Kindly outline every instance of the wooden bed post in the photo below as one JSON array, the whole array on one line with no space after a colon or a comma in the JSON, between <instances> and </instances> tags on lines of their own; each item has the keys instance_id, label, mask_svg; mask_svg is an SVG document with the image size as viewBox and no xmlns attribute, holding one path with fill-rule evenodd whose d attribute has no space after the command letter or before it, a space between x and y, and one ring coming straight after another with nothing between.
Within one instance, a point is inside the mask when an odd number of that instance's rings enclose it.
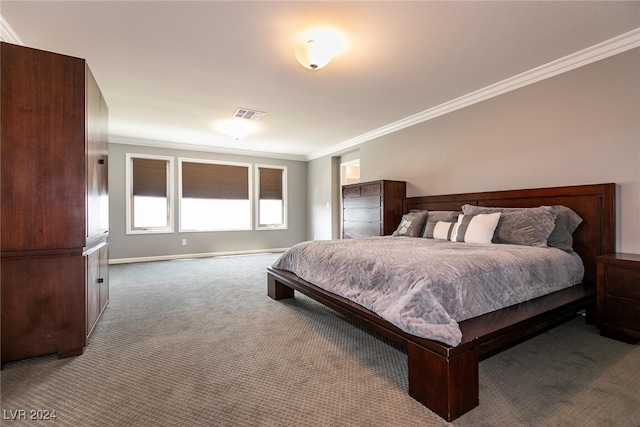
<instances>
[{"instance_id":1,"label":"wooden bed post","mask_svg":"<svg viewBox=\"0 0 640 427\"><path fill-rule=\"evenodd\" d=\"M294 297L294 289L291 288L277 281L274 276L268 273L268 288L267 292L268 296L275 300L285 299Z\"/></svg>"},{"instance_id":2,"label":"wooden bed post","mask_svg":"<svg viewBox=\"0 0 640 427\"><path fill-rule=\"evenodd\" d=\"M446 420L451 421L479 405L479 377L478 368L479 356L477 350L471 350L452 355L443 356L425 348L413 342L407 341L409 395Z\"/></svg>"}]
</instances>

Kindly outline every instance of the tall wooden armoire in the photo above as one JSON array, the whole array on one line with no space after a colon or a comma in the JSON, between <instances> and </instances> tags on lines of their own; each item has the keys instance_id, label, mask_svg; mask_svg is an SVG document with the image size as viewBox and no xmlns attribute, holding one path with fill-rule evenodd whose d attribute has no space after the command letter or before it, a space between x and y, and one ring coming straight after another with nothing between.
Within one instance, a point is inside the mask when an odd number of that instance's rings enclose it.
<instances>
[{"instance_id":1,"label":"tall wooden armoire","mask_svg":"<svg viewBox=\"0 0 640 427\"><path fill-rule=\"evenodd\" d=\"M55 352L60 358L82 354L90 333L107 304L109 296L108 267L108 111L100 90L85 60L3 42L0 46L1 62L0 109L1 191L1 363Z\"/></svg>"}]
</instances>

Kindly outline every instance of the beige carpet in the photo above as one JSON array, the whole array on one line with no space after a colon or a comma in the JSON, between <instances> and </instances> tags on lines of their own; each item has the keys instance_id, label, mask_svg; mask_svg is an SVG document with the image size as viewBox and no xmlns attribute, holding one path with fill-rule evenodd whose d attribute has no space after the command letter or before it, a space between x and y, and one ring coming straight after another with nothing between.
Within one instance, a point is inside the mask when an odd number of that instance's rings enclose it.
<instances>
[{"instance_id":1,"label":"beige carpet","mask_svg":"<svg viewBox=\"0 0 640 427\"><path fill-rule=\"evenodd\" d=\"M6 364L1 376L2 426L366 426L439 426L448 424L408 396L406 356L402 350L372 335L304 296L297 295L294 300L274 301L266 296L266 268L278 255L266 254L111 266L111 301L82 357L59 360L50 355ZM480 363L480 406L450 424L457 426L640 426L640 345L633 346L602 337L579 318ZM55 411L55 421L15 420L20 410Z\"/></svg>"}]
</instances>

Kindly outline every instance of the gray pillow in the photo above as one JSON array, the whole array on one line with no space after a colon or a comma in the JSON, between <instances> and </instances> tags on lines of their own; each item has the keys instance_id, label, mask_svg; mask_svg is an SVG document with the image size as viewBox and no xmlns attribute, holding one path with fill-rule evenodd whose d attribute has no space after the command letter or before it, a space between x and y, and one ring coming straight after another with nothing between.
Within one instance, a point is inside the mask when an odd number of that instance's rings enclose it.
<instances>
[{"instance_id":1,"label":"gray pillow","mask_svg":"<svg viewBox=\"0 0 640 427\"><path fill-rule=\"evenodd\" d=\"M475 215L485 213L490 213L501 212L500 220L496 229L493 240L495 243L512 244L530 246L547 247L547 239L551 234L555 226L555 220L558 215L556 211L549 206L542 206L534 208L511 208L489 207L476 206L467 204L462 207L464 215Z\"/></svg>"},{"instance_id":2,"label":"gray pillow","mask_svg":"<svg viewBox=\"0 0 640 427\"><path fill-rule=\"evenodd\" d=\"M404 214L398 227L392 235L396 236L419 237L423 231L424 225L429 211L413 211L407 214Z\"/></svg>"},{"instance_id":3,"label":"gray pillow","mask_svg":"<svg viewBox=\"0 0 640 427\"><path fill-rule=\"evenodd\" d=\"M547 241L548 246L558 248L568 252L573 252L573 233L578 226L582 223L583 219L574 211L566 206L558 205L554 205L550 207L558 214L555 222L555 226Z\"/></svg>"},{"instance_id":4,"label":"gray pillow","mask_svg":"<svg viewBox=\"0 0 640 427\"><path fill-rule=\"evenodd\" d=\"M427 238L433 239L434 237L433 233L437 222L439 221L448 222L456 222L458 219L458 215L462 212L452 211L429 211L428 214L426 223L422 237Z\"/></svg>"}]
</instances>

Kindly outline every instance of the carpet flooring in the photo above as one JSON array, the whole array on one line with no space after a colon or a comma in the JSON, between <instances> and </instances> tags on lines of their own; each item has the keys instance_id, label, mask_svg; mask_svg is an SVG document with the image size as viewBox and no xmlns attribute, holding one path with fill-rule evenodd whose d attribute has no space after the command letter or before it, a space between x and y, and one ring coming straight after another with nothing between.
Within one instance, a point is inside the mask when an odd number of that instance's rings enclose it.
<instances>
[{"instance_id":1,"label":"carpet flooring","mask_svg":"<svg viewBox=\"0 0 640 427\"><path fill-rule=\"evenodd\" d=\"M403 350L349 322L344 317L299 294L292 300L274 301L266 296L266 269L279 254L253 255L115 265L110 267L110 303L92 335L83 356L59 360L53 355L7 363L1 374L1 426L448 426L640 426L640 347L600 337L596 329L578 318L480 362L480 406L453 422L446 422L407 395L407 358ZM55 412L56 420L40 421L22 419L23 410L25 417Z\"/></svg>"}]
</instances>

